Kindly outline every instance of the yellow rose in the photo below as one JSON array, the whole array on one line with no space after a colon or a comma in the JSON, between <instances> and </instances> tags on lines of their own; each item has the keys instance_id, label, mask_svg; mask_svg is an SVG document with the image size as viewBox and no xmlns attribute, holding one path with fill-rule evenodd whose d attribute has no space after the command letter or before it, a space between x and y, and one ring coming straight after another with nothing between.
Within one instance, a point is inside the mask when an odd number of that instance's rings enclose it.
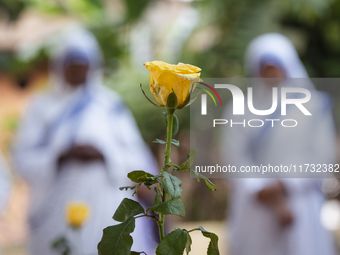
<instances>
[{"instance_id":1,"label":"yellow rose","mask_svg":"<svg viewBox=\"0 0 340 255\"><path fill-rule=\"evenodd\" d=\"M182 108L188 104L189 97L191 92L195 89L197 82L201 81L200 76L201 68L188 64L179 63L176 65L168 64L164 62L160 61L145 62L144 65L150 72L150 89L153 95L156 100L161 106L165 106L169 95L173 90L176 95L178 102L177 108L179 109Z\"/></svg>"},{"instance_id":2,"label":"yellow rose","mask_svg":"<svg viewBox=\"0 0 340 255\"><path fill-rule=\"evenodd\" d=\"M89 212L90 210L87 204L79 202L68 203L66 210L66 217L68 224L72 227L76 228L80 228L88 218L89 216Z\"/></svg>"}]
</instances>

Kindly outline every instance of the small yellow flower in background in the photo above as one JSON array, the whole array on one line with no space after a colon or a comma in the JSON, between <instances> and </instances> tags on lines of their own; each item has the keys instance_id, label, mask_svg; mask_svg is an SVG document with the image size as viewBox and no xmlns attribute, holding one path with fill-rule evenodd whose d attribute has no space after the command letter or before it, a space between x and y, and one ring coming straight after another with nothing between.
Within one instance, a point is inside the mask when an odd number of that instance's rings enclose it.
<instances>
[{"instance_id":1,"label":"small yellow flower in background","mask_svg":"<svg viewBox=\"0 0 340 255\"><path fill-rule=\"evenodd\" d=\"M168 64L164 62L160 61L145 62L144 65L150 72L150 89L154 97L158 103L162 106L166 105L169 94L174 91L177 97L178 103L177 108L179 109L184 107L188 102L188 98L191 92L195 89L197 82L201 81L200 76L201 68L188 64L179 63L176 65Z\"/></svg>"},{"instance_id":2,"label":"small yellow flower in background","mask_svg":"<svg viewBox=\"0 0 340 255\"><path fill-rule=\"evenodd\" d=\"M78 228L82 227L82 226L88 218L89 216L90 210L87 204L80 202L72 202L67 205L66 212L66 218L68 223L71 227Z\"/></svg>"}]
</instances>

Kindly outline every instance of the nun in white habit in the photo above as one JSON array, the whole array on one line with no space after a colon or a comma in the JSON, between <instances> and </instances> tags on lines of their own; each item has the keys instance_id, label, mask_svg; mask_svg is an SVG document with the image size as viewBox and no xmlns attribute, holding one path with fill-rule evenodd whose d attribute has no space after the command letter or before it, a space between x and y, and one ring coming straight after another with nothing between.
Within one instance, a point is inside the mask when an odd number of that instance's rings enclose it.
<instances>
[{"instance_id":1,"label":"nun in white habit","mask_svg":"<svg viewBox=\"0 0 340 255\"><path fill-rule=\"evenodd\" d=\"M156 171L156 165L150 152L141 137L135 122L132 116L118 95L103 86L101 81L102 75L101 71L102 59L101 53L94 37L85 30L77 29L68 32L56 52L52 64L52 90L47 93L37 96L32 102L22 122L14 147L13 157L16 169L30 184L32 192L32 199L29 216L30 234L29 250L32 255L53 255L58 253L51 249L51 244L59 237L65 235L75 244L65 220L65 209L69 202L85 202L90 208L90 217L81 230L81 241L76 249L85 255L97 254L97 245L101 239L104 228L118 223L112 220L113 214L124 197L131 197L131 192L120 191L119 187L131 185L127 177L128 172L139 169L151 172ZM131 250L144 251L148 254L152 254L152 239L148 234L150 226L145 225L142 220L138 219L133 237L134 243Z\"/></svg>"},{"instance_id":2,"label":"nun in white habit","mask_svg":"<svg viewBox=\"0 0 340 255\"><path fill-rule=\"evenodd\" d=\"M308 79L308 75L291 42L285 37L279 34L265 34L254 39L249 45L246 55L246 69L250 77L259 78L252 80L254 95L254 108L259 109L269 109L272 103L272 87L291 87L297 86L308 89L312 94L312 100L304 106L312 113L312 117L302 115L301 111L294 105L287 107L287 116L281 116L280 107L271 115L263 116L253 115L248 111L241 119L298 119L298 125L294 128L283 128L278 121L275 127L271 127L272 122L266 122L262 128L240 127L227 128L224 134L224 155L230 165L241 166L279 165L323 163L328 164L335 163L336 147L336 138L329 97L324 93L316 91L313 85ZM320 211L325 198L319 187L320 179L310 178L282 178L278 175L271 178L246 178L230 179L231 195L229 222L229 230L231 249L231 255L335 255L335 248L331 235L322 226L320 220ZM237 121L238 116L232 116L231 105L225 111L225 118ZM281 78L273 80L266 80L260 78ZM301 78L292 80L291 78Z\"/></svg>"}]
</instances>

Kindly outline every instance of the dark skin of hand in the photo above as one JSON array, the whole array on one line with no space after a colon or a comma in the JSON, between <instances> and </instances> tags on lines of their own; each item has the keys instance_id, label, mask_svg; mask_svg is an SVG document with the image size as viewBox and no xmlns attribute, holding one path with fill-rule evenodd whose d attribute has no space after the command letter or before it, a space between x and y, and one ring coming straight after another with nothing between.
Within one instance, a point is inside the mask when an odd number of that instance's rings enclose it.
<instances>
[{"instance_id":1,"label":"dark skin of hand","mask_svg":"<svg viewBox=\"0 0 340 255\"><path fill-rule=\"evenodd\" d=\"M89 162L98 160L105 162L104 156L98 149L93 146L89 144L82 144L76 145L71 147L60 155L58 159L59 170L61 165L65 162L69 160L77 160L83 162ZM71 63L64 66L64 77L66 82L71 86L75 88L81 86L85 83L88 71L89 65L82 63Z\"/></svg>"},{"instance_id":2,"label":"dark skin of hand","mask_svg":"<svg viewBox=\"0 0 340 255\"><path fill-rule=\"evenodd\" d=\"M78 145L71 147L60 155L58 160L58 164L59 166L63 163L69 160L77 160L83 162L89 162L98 160L101 161L105 162L104 156L103 156L101 152L91 145Z\"/></svg>"},{"instance_id":3,"label":"dark skin of hand","mask_svg":"<svg viewBox=\"0 0 340 255\"><path fill-rule=\"evenodd\" d=\"M260 191L257 195L257 199L272 210L276 216L278 222L281 227L286 227L291 225L294 221L294 217L290 207L288 203L288 199L287 192L285 187L281 181L277 181L277 183L273 184Z\"/></svg>"}]
</instances>

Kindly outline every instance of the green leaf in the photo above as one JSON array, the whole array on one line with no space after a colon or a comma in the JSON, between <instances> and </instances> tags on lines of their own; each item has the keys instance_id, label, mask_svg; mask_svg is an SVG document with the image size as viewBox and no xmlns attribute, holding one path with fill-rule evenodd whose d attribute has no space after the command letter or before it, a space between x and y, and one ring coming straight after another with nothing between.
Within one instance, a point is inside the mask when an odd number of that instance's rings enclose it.
<instances>
[{"instance_id":1,"label":"green leaf","mask_svg":"<svg viewBox=\"0 0 340 255\"><path fill-rule=\"evenodd\" d=\"M174 113L173 116L173 121L172 136L173 137L178 133L179 129L179 121L176 115ZM168 119L167 112L163 112L164 116L165 114L166 122L166 126L167 128Z\"/></svg>"},{"instance_id":2,"label":"green leaf","mask_svg":"<svg viewBox=\"0 0 340 255\"><path fill-rule=\"evenodd\" d=\"M56 239L52 244L52 249L54 249L58 254L65 255L70 255L72 251L71 250L71 246L68 240L63 236L61 237Z\"/></svg>"},{"instance_id":3,"label":"green leaf","mask_svg":"<svg viewBox=\"0 0 340 255\"><path fill-rule=\"evenodd\" d=\"M197 98L201 93L199 91L198 93L192 96L190 94L190 100L188 104L184 106L189 106L194 103Z\"/></svg>"},{"instance_id":4,"label":"green leaf","mask_svg":"<svg viewBox=\"0 0 340 255\"><path fill-rule=\"evenodd\" d=\"M204 180L207 187L210 191L215 191L216 189L216 187L208 178L201 174L195 171L191 170L189 171L193 174L194 174L197 179L198 183L199 182L201 178L202 179Z\"/></svg>"},{"instance_id":5,"label":"green leaf","mask_svg":"<svg viewBox=\"0 0 340 255\"><path fill-rule=\"evenodd\" d=\"M145 254L146 255L146 253L144 252L139 252L131 251L130 255L136 255Z\"/></svg>"},{"instance_id":6,"label":"green leaf","mask_svg":"<svg viewBox=\"0 0 340 255\"><path fill-rule=\"evenodd\" d=\"M156 255L183 255L184 251L186 247L188 236L188 231L177 228L166 236L158 246L156 250Z\"/></svg>"},{"instance_id":7,"label":"green leaf","mask_svg":"<svg viewBox=\"0 0 340 255\"><path fill-rule=\"evenodd\" d=\"M161 199L159 191L155 186L155 189L154 189L156 193L155 197L154 202L155 205L159 205L161 203Z\"/></svg>"},{"instance_id":8,"label":"green leaf","mask_svg":"<svg viewBox=\"0 0 340 255\"><path fill-rule=\"evenodd\" d=\"M171 163L170 162L169 167L179 168L179 166L175 164Z\"/></svg>"},{"instance_id":9,"label":"green leaf","mask_svg":"<svg viewBox=\"0 0 340 255\"><path fill-rule=\"evenodd\" d=\"M173 116L173 124L172 137L173 137L178 133L179 129L179 121L176 115L174 113Z\"/></svg>"},{"instance_id":10,"label":"green leaf","mask_svg":"<svg viewBox=\"0 0 340 255\"><path fill-rule=\"evenodd\" d=\"M176 177L172 175L167 172L163 172L162 174L163 176L162 183L165 190L172 198L180 198L182 194L182 189L179 187L183 184L182 183L179 178Z\"/></svg>"},{"instance_id":11,"label":"green leaf","mask_svg":"<svg viewBox=\"0 0 340 255\"><path fill-rule=\"evenodd\" d=\"M185 217L185 209L183 204L181 200L179 199L171 199L163 203L156 205L152 207L147 208L147 212L151 210L152 210L155 212L165 214L165 215L170 214L181 216L181 217Z\"/></svg>"},{"instance_id":12,"label":"green leaf","mask_svg":"<svg viewBox=\"0 0 340 255\"><path fill-rule=\"evenodd\" d=\"M137 183L148 182L144 185L151 185L157 183L157 178L153 175L144 171L140 170L136 170L138 171L133 171L128 174L128 178L132 181Z\"/></svg>"},{"instance_id":13,"label":"green leaf","mask_svg":"<svg viewBox=\"0 0 340 255\"><path fill-rule=\"evenodd\" d=\"M157 137L153 142L153 143L166 144L166 141L158 139Z\"/></svg>"},{"instance_id":14,"label":"green leaf","mask_svg":"<svg viewBox=\"0 0 340 255\"><path fill-rule=\"evenodd\" d=\"M174 139L171 139L171 144L172 144L177 147L179 147L180 144L178 140ZM158 139L157 137L153 142L153 143L164 144L165 146L166 142L166 141Z\"/></svg>"},{"instance_id":15,"label":"green leaf","mask_svg":"<svg viewBox=\"0 0 340 255\"><path fill-rule=\"evenodd\" d=\"M171 138L171 142L174 146L179 147L180 143L178 140L172 139Z\"/></svg>"},{"instance_id":16,"label":"green leaf","mask_svg":"<svg viewBox=\"0 0 340 255\"><path fill-rule=\"evenodd\" d=\"M187 155L187 160L182 163L179 168L179 172L180 171L191 169L189 168L193 165L196 155L196 150L191 150Z\"/></svg>"},{"instance_id":17,"label":"green leaf","mask_svg":"<svg viewBox=\"0 0 340 255\"><path fill-rule=\"evenodd\" d=\"M142 87L142 84L140 84L140 88L143 94L147 100L155 106L157 107L161 107L163 106L157 103L154 103L150 98L149 100L149 96L148 98L144 91Z\"/></svg>"},{"instance_id":18,"label":"green leaf","mask_svg":"<svg viewBox=\"0 0 340 255\"><path fill-rule=\"evenodd\" d=\"M168 96L166 104L166 107L169 109L176 109L178 104L178 101L177 96L173 90Z\"/></svg>"},{"instance_id":19,"label":"green leaf","mask_svg":"<svg viewBox=\"0 0 340 255\"><path fill-rule=\"evenodd\" d=\"M188 232L188 237L185 249L187 254L188 255L191 250L191 248L192 240L190 235Z\"/></svg>"},{"instance_id":20,"label":"green leaf","mask_svg":"<svg viewBox=\"0 0 340 255\"><path fill-rule=\"evenodd\" d=\"M133 190L136 186L138 186L138 184L136 185L130 186L124 186L119 188L120 191L121 189L121 191L125 189L127 191L129 189Z\"/></svg>"},{"instance_id":21,"label":"green leaf","mask_svg":"<svg viewBox=\"0 0 340 255\"><path fill-rule=\"evenodd\" d=\"M202 179L204 180L206 185L210 191L215 191L216 189L216 187L208 178L201 174L190 169L190 168L193 164L196 156L196 150L191 150L187 155L187 160L182 163L178 168L174 168L173 171L173 172L178 171L190 171L196 177L198 182Z\"/></svg>"},{"instance_id":22,"label":"green leaf","mask_svg":"<svg viewBox=\"0 0 340 255\"><path fill-rule=\"evenodd\" d=\"M215 191L216 189L216 187L208 178L201 174L195 171L191 170L188 170L193 174L194 174L197 179L198 183L199 182L201 178L202 179L204 180L207 187L210 191Z\"/></svg>"},{"instance_id":23,"label":"green leaf","mask_svg":"<svg viewBox=\"0 0 340 255\"><path fill-rule=\"evenodd\" d=\"M211 232L207 231L201 226L197 227L200 229L204 237L210 238L210 242L208 248L207 255L219 255L218 242L218 236L215 234Z\"/></svg>"},{"instance_id":24,"label":"green leaf","mask_svg":"<svg viewBox=\"0 0 340 255\"><path fill-rule=\"evenodd\" d=\"M127 218L143 213L144 213L144 208L137 202L133 200L126 198L125 197L118 207L113 217L113 219L120 222L124 222Z\"/></svg>"},{"instance_id":25,"label":"green leaf","mask_svg":"<svg viewBox=\"0 0 340 255\"><path fill-rule=\"evenodd\" d=\"M124 186L119 188L120 190L124 190L124 188L127 192L128 189L134 190L132 189L135 189L134 194L133 192L132 196L137 193L139 186L143 183L139 183L133 186Z\"/></svg>"},{"instance_id":26,"label":"green leaf","mask_svg":"<svg viewBox=\"0 0 340 255\"><path fill-rule=\"evenodd\" d=\"M98 255L130 255L130 250L133 243L133 240L130 234L134 231L135 227L135 217L130 217L125 221L117 225L108 227L103 230L103 236L101 240L98 245Z\"/></svg>"}]
</instances>

